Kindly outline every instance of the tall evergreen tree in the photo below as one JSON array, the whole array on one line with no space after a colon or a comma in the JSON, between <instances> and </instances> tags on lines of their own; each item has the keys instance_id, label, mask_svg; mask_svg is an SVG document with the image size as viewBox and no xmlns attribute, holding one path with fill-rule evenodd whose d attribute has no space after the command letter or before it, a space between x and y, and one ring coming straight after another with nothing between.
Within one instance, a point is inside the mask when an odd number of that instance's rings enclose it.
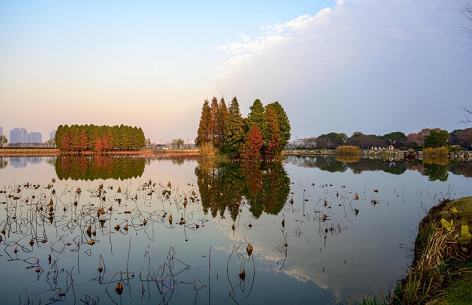
<instances>
[{"instance_id":1,"label":"tall evergreen tree","mask_svg":"<svg viewBox=\"0 0 472 305\"><path fill-rule=\"evenodd\" d=\"M217 114L219 106L216 97L213 97L210 107L209 124L209 130L210 138L212 142L214 147L217 148Z\"/></svg>"},{"instance_id":2,"label":"tall evergreen tree","mask_svg":"<svg viewBox=\"0 0 472 305\"><path fill-rule=\"evenodd\" d=\"M217 148L223 151L225 150L224 145L225 147L225 131L226 125L228 118L228 110L226 106L224 98L222 97L218 106L218 109L216 113L216 117L215 124L216 128L215 143L215 148Z\"/></svg>"},{"instance_id":3,"label":"tall evergreen tree","mask_svg":"<svg viewBox=\"0 0 472 305\"><path fill-rule=\"evenodd\" d=\"M201 117L197 134L197 139L196 137L195 143L197 147L201 147L201 145L210 141L210 132L209 128L210 118L210 109L209 105L208 100L205 100L202 109Z\"/></svg>"},{"instance_id":4,"label":"tall evergreen tree","mask_svg":"<svg viewBox=\"0 0 472 305\"><path fill-rule=\"evenodd\" d=\"M240 146L244 139L244 120L241 115L239 106L238 101L236 97L234 97L230 105L228 113L228 117L227 122L225 128L225 150L229 155L231 157L237 157L239 154Z\"/></svg>"},{"instance_id":5,"label":"tall evergreen tree","mask_svg":"<svg viewBox=\"0 0 472 305\"><path fill-rule=\"evenodd\" d=\"M270 104L269 105L273 107L277 115L278 122L281 136L280 146L283 150L288 143L290 139L291 135L291 128L289 120L287 115L285 111L278 101L275 102Z\"/></svg>"}]
</instances>

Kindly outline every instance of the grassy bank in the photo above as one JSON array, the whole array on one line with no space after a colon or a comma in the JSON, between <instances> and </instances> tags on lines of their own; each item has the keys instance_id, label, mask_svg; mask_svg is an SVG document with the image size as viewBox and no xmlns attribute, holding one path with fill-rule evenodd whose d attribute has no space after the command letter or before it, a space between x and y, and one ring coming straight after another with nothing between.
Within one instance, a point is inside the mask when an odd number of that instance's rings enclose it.
<instances>
[{"instance_id":1,"label":"grassy bank","mask_svg":"<svg viewBox=\"0 0 472 305\"><path fill-rule=\"evenodd\" d=\"M454 200L446 200L431 209L427 216L420 222L417 237L415 241L414 260L405 278L397 283L396 289L382 299L372 298L366 298L359 304L372 305L380 304L401 305L417 304L436 305L460 305L471 304L472 296L472 235L470 235L469 228L472 224L472 197L467 197ZM358 304L348 300L345 304Z\"/></svg>"},{"instance_id":2,"label":"grassy bank","mask_svg":"<svg viewBox=\"0 0 472 305\"><path fill-rule=\"evenodd\" d=\"M416 240L414 261L406 277L397 290L395 304L469 304L472 299L472 256L471 237L468 229L472 224L472 196L451 201L445 200L440 205L433 207L425 218L420 223Z\"/></svg>"}]
</instances>

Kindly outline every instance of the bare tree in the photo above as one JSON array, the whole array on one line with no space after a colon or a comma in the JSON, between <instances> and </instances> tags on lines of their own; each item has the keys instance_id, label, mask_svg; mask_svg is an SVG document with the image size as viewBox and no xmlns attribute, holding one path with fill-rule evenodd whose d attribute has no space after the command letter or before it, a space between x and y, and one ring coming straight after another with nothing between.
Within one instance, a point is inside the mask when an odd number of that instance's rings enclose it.
<instances>
[{"instance_id":1,"label":"bare tree","mask_svg":"<svg viewBox=\"0 0 472 305\"><path fill-rule=\"evenodd\" d=\"M459 119L458 123L470 123L472 122L467 115L467 114L471 115L472 115L472 110L469 109L464 106L460 107L459 108L459 109L467 113L466 115L465 113L464 118Z\"/></svg>"},{"instance_id":2,"label":"bare tree","mask_svg":"<svg viewBox=\"0 0 472 305\"><path fill-rule=\"evenodd\" d=\"M472 22L472 5L468 3L461 11L462 14ZM464 28L464 29L467 33L471 35L470 38L472 38L472 28Z\"/></svg>"}]
</instances>

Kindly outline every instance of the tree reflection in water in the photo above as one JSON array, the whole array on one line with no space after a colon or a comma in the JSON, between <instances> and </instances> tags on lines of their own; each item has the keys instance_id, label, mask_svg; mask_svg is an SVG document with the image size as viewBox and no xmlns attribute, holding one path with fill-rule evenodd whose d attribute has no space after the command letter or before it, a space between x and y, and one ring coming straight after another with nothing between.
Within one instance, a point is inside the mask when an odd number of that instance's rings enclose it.
<instances>
[{"instance_id":1,"label":"tree reflection in water","mask_svg":"<svg viewBox=\"0 0 472 305\"><path fill-rule=\"evenodd\" d=\"M349 169L356 174L360 174L365 171L382 171L396 175L401 175L407 170L417 171L424 176L428 176L430 181L447 181L448 177L448 171L458 175L462 175L466 177L472 177L472 162L457 162L451 161L446 158L428 158L423 160L407 161L402 159L393 161L377 159L359 159L358 162L354 162L350 159L336 157L332 156L325 157L289 156L286 161L301 167L319 168L320 170L332 172L345 172Z\"/></svg>"},{"instance_id":2,"label":"tree reflection in water","mask_svg":"<svg viewBox=\"0 0 472 305\"><path fill-rule=\"evenodd\" d=\"M68 179L77 180L113 179L122 180L139 177L143 174L146 162L149 162L144 158L140 157L95 155L91 156L78 156L65 155L57 157L55 165L56 173L60 180L64 180Z\"/></svg>"},{"instance_id":3,"label":"tree reflection in water","mask_svg":"<svg viewBox=\"0 0 472 305\"><path fill-rule=\"evenodd\" d=\"M201 196L203 209L206 214L209 210L214 218L218 214L223 217L226 208L232 219L236 220L241 204L249 203L249 210L255 218L259 218L263 212L276 215L282 210L290 192L290 180L281 162L217 162L214 160L201 160L195 170L198 185Z\"/></svg>"}]
</instances>

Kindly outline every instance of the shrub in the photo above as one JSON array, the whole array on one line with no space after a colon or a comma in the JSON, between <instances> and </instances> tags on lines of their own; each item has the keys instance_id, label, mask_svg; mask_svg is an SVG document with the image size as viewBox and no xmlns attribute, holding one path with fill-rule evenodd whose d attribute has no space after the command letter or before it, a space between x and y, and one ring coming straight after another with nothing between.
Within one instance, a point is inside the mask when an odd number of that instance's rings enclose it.
<instances>
[{"instance_id":1,"label":"shrub","mask_svg":"<svg viewBox=\"0 0 472 305\"><path fill-rule=\"evenodd\" d=\"M423 151L425 157L441 157L448 156L448 154L449 150L445 147L441 147L439 148L425 148Z\"/></svg>"},{"instance_id":2,"label":"shrub","mask_svg":"<svg viewBox=\"0 0 472 305\"><path fill-rule=\"evenodd\" d=\"M336 154L349 155L353 155L360 154L360 150L358 147L354 146L338 146L336 149Z\"/></svg>"}]
</instances>

